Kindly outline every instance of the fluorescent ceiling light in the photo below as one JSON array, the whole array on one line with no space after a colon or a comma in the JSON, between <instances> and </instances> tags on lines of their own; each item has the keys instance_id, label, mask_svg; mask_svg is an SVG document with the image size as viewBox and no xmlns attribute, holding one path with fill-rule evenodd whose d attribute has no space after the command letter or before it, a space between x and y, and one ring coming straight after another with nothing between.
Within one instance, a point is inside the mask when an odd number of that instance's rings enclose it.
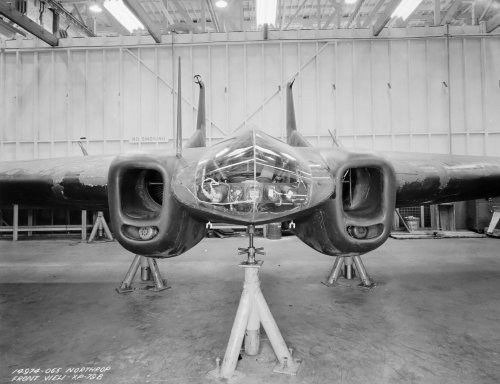
<instances>
[{"instance_id":1,"label":"fluorescent ceiling light","mask_svg":"<svg viewBox=\"0 0 500 384\"><path fill-rule=\"evenodd\" d=\"M95 1L94 1L90 3L89 9L91 12L98 13L102 12L102 9L99 4Z\"/></svg>"},{"instance_id":2,"label":"fluorescent ceiling light","mask_svg":"<svg viewBox=\"0 0 500 384\"><path fill-rule=\"evenodd\" d=\"M144 29L144 26L121 0L104 0L104 6L116 19L121 24L131 33L135 30L140 29Z\"/></svg>"},{"instance_id":3,"label":"fluorescent ceiling light","mask_svg":"<svg viewBox=\"0 0 500 384\"><path fill-rule=\"evenodd\" d=\"M256 18L257 26L266 24L270 25L272 24L274 25L276 21L277 5L277 0L256 0Z\"/></svg>"},{"instance_id":4,"label":"fluorescent ceiling light","mask_svg":"<svg viewBox=\"0 0 500 384\"><path fill-rule=\"evenodd\" d=\"M418 6L421 2L423 0L402 0L402 1L392 14L391 17L400 17L404 20L406 20L413 12Z\"/></svg>"},{"instance_id":5,"label":"fluorescent ceiling light","mask_svg":"<svg viewBox=\"0 0 500 384\"><path fill-rule=\"evenodd\" d=\"M220 8L224 8L228 5L227 1L223 0L219 0L215 2L215 5Z\"/></svg>"},{"instance_id":6,"label":"fluorescent ceiling light","mask_svg":"<svg viewBox=\"0 0 500 384\"><path fill-rule=\"evenodd\" d=\"M345 0L345 3L349 5L354 4L358 1L356 0Z\"/></svg>"}]
</instances>

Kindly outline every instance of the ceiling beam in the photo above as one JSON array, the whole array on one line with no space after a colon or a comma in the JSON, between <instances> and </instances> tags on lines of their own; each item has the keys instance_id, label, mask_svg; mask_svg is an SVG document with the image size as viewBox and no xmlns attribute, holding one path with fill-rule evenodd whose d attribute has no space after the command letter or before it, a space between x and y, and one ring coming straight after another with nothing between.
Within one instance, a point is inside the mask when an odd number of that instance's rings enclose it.
<instances>
[{"instance_id":1,"label":"ceiling beam","mask_svg":"<svg viewBox=\"0 0 500 384\"><path fill-rule=\"evenodd\" d=\"M391 0L389 4L386 7L383 14L378 18L373 27L373 34L374 36L378 36L383 29L391 19L392 14L399 4L400 4L401 0Z\"/></svg>"},{"instance_id":2,"label":"ceiling beam","mask_svg":"<svg viewBox=\"0 0 500 384\"><path fill-rule=\"evenodd\" d=\"M489 0L488 4L487 5L481 14L478 20L479 22L484 20L484 18L490 9L491 5L492 7L493 0Z\"/></svg>"},{"instance_id":3,"label":"ceiling beam","mask_svg":"<svg viewBox=\"0 0 500 384\"><path fill-rule=\"evenodd\" d=\"M58 2L54 0L45 0L50 6L56 12L65 18L67 22L85 34L90 37L95 37L96 35L83 23L74 16L68 11Z\"/></svg>"},{"instance_id":4,"label":"ceiling beam","mask_svg":"<svg viewBox=\"0 0 500 384\"><path fill-rule=\"evenodd\" d=\"M305 5L307 1L308 0L303 0L302 2L297 9L295 13L289 20L287 24L284 29L286 29L285 30L289 28L291 24L297 17L299 13Z\"/></svg>"},{"instance_id":5,"label":"ceiling beam","mask_svg":"<svg viewBox=\"0 0 500 384\"><path fill-rule=\"evenodd\" d=\"M206 2L210 16L216 32L221 32L221 30L219 22L211 0L206 0Z\"/></svg>"},{"instance_id":6,"label":"ceiling beam","mask_svg":"<svg viewBox=\"0 0 500 384\"><path fill-rule=\"evenodd\" d=\"M130 33L114 16L114 15L109 12L104 6L103 9L101 13L97 16L102 21L104 16L106 22L111 25L112 28L121 35L129 35Z\"/></svg>"},{"instance_id":7,"label":"ceiling beam","mask_svg":"<svg viewBox=\"0 0 500 384\"><path fill-rule=\"evenodd\" d=\"M77 4L74 4L71 13L72 14L81 22L84 23L84 20L78 8Z\"/></svg>"},{"instance_id":8,"label":"ceiling beam","mask_svg":"<svg viewBox=\"0 0 500 384\"><path fill-rule=\"evenodd\" d=\"M358 0L356 4L355 8L349 17L347 22L346 24L346 28L350 28L350 26L358 14L365 0Z\"/></svg>"},{"instance_id":9,"label":"ceiling beam","mask_svg":"<svg viewBox=\"0 0 500 384\"><path fill-rule=\"evenodd\" d=\"M0 1L0 13L30 33L52 46L58 46L58 38L54 35L46 30L41 26L20 12L10 5L5 2Z\"/></svg>"},{"instance_id":10,"label":"ceiling beam","mask_svg":"<svg viewBox=\"0 0 500 384\"><path fill-rule=\"evenodd\" d=\"M463 0L451 0L453 1L452 3L445 14L441 20L440 25L445 25L449 23L457 11L461 4L462 4Z\"/></svg>"},{"instance_id":11,"label":"ceiling beam","mask_svg":"<svg viewBox=\"0 0 500 384\"><path fill-rule=\"evenodd\" d=\"M321 0L317 0L317 7L316 12L317 24L316 29L320 29L321 23Z\"/></svg>"},{"instance_id":12,"label":"ceiling beam","mask_svg":"<svg viewBox=\"0 0 500 384\"><path fill-rule=\"evenodd\" d=\"M370 27L373 21L381 7L385 2L385 0L378 0L376 4L373 8L369 14L365 19L363 23L363 26L366 27ZM438 1L440 0L436 0Z\"/></svg>"},{"instance_id":13,"label":"ceiling beam","mask_svg":"<svg viewBox=\"0 0 500 384\"><path fill-rule=\"evenodd\" d=\"M434 0L434 26L438 26L440 24L441 18L441 0Z\"/></svg>"},{"instance_id":14,"label":"ceiling beam","mask_svg":"<svg viewBox=\"0 0 500 384\"><path fill-rule=\"evenodd\" d=\"M184 19L185 23L190 26L193 30L193 31L197 32L198 30L197 26L194 24L191 18L186 10L178 0L170 0L172 4L173 3L177 10L181 15ZM126 0L129 1L134 1L132 0Z\"/></svg>"},{"instance_id":15,"label":"ceiling beam","mask_svg":"<svg viewBox=\"0 0 500 384\"><path fill-rule=\"evenodd\" d=\"M277 28L281 30L285 20L286 14L286 7L285 0L279 0L278 7L278 8L280 11L279 22Z\"/></svg>"},{"instance_id":16,"label":"ceiling beam","mask_svg":"<svg viewBox=\"0 0 500 384\"><path fill-rule=\"evenodd\" d=\"M421 1L413 10L408 16L405 20L402 20L402 26L406 28L407 28L415 15L418 14L419 9L422 7L423 1ZM420 21L420 17L415 20Z\"/></svg>"},{"instance_id":17,"label":"ceiling beam","mask_svg":"<svg viewBox=\"0 0 500 384\"><path fill-rule=\"evenodd\" d=\"M163 0L158 3L160 8L164 15L168 24L172 25L176 23L175 22L169 12L168 8L168 4L167 0Z\"/></svg>"},{"instance_id":18,"label":"ceiling beam","mask_svg":"<svg viewBox=\"0 0 500 384\"><path fill-rule=\"evenodd\" d=\"M9 36L17 34L19 34L25 37L26 37L26 33L4 21L3 19L0 19L0 33L5 32L4 34Z\"/></svg>"},{"instance_id":19,"label":"ceiling beam","mask_svg":"<svg viewBox=\"0 0 500 384\"><path fill-rule=\"evenodd\" d=\"M155 41L157 43L161 43L161 33L160 29L150 18L144 10L137 0L123 0L123 2L130 10L139 20L146 28Z\"/></svg>"},{"instance_id":20,"label":"ceiling beam","mask_svg":"<svg viewBox=\"0 0 500 384\"><path fill-rule=\"evenodd\" d=\"M500 11L486 22L486 32L489 33L493 31L500 26Z\"/></svg>"},{"instance_id":21,"label":"ceiling beam","mask_svg":"<svg viewBox=\"0 0 500 384\"><path fill-rule=\"evenodd\" d=\"M205 0L200 0L200 10L201 32L204 33L206 32L206 4Z\"/></svg>"},{"instance_id":22,"label":"ceiling beam","mask_svg":"<svg viewBox=\"0 0 500 384\"><path fill-rule=\"evenodd\" d=\"M332 22L335 17L340 11L335 4L332 8L333 9L330 15L323 25L322 28L323 29L327 29Z\"/></svg>"}]
</instances>

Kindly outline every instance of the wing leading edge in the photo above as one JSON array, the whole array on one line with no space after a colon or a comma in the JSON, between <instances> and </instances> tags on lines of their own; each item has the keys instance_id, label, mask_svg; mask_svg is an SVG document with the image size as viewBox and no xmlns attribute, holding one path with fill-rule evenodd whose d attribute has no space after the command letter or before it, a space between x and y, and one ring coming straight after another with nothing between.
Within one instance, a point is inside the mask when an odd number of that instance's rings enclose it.
<instances>
[{"instance_id":1,"label":"wing leading edge","mask_svg":"<svg viewBox=\"0 0 500 384\"><path fill-rule=\"evenodd\" d=\"M385 153L383 155L387 158L394 168L396 177L396 206L399 207L460 201L483 198L495 197L500 195L500 158L489 157L405 153Z\"/></svg>"},{"instance_id":2,"label":"wing leading edge","mask_svg":"<svg viewBox=\"0 0 500 384\"><path fill-rule=\"evenodd\" d=\"M29 207L71 206L81 208L104 208L108 206L107 191L107 176L109 167L114 156L88 156L81 157L5 162L0 163L0 207L7 207L13 204L18 204Z\"/></svg>"}]
</instances>

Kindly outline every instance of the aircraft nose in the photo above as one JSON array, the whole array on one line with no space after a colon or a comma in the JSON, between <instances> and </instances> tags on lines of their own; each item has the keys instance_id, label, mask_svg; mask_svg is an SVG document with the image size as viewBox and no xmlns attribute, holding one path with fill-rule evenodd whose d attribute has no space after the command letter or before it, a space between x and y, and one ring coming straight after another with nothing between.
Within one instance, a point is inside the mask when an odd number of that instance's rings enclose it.
<instances>
[{"instance_id":1,"label":"aircraft nose","mask_svg":"<svg viewBox=\"0 0 500 384\"><path fill-rule=\"evenodd\" d=\"M190 205L195 205L197 209L226 217L234 221L257 222L268 221L307 208L310 204L312 187L315 183L309 162L301 158L294 148L259 131L249 131L213 146L186 174L194 175L194 184L188 182L192 187L191 194L194 198Z\"/></svg>"}]
</instances>

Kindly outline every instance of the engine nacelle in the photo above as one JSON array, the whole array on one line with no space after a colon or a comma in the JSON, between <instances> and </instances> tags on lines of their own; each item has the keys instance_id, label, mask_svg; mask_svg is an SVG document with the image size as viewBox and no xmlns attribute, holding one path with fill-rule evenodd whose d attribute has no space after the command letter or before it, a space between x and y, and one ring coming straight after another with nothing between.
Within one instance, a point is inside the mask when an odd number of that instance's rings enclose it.
<instances>
[{"instance_id":1,"label":"engine nacelle","mask_svg":"<svg viewBox=\"0 0 500 384\"><path fill-rule=\"evenodd\" d=\"M115 237L124 248L139 255L158 257L171 257L179 255L191 248L204 238L206 234L205 224L191 217L186 210L181 207L175 199L171 191L171 179L178 159L174 156L164 159L150 154L131 154L117 157L110 166L108 178L108 194L111 222Z\"/></svg>"},{"instance_id":2,"label":"engine nacelle","mask_svg":"<svg viewBox=\"0 0 500 384\"><path fill-rule=\"evenodd\" d=\"M394 214L396 194L395 174L391 165L383 157L373 154L355 154L340 150L333 153L329 151L325 158L335 180L336 192L327 202L317 207L311 216L296 221L295 233L304 242L319 252L332 256L365 253L375 249L385 242L390 233Z\"/></svg>"}]
</instances>

